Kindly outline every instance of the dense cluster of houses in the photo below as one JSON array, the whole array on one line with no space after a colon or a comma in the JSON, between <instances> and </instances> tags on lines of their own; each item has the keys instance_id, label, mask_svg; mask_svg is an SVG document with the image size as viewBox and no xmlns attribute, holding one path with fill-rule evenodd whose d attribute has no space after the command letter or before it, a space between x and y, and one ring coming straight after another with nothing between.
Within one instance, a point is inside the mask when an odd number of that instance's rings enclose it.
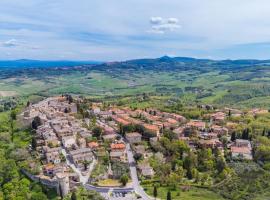
<instances>
[{"instance_id":1,"label":"dense cluster of houses","mask_svg":"<svg viewBox=\"0 0 270 200\"><path fill-rule=\"evenodd\" d=\"M191 149L202 148L209 148L213 149L217 148L223 151L224 144L220 138L227 137L229 142L226 144L231 153L232 158L238 158L252 160L252 146L249 140L238 139L232 142L230 140L230 134L234 127L233 123L227 121L228 115L233 116L241 116L241 111L232 109L214 110L213 108L210 114L205 115L205 120L188 120L183 116L174 113L162 112L156 109L133 110L129 108L111 106L104 109L102 103L92 103L90 107L85 111L89 112L90 119L79 119L75 116L77 112L77 105L69 101L66 96L52 97L30 106L24 113L25 120L31 121L38 116L40 123L36 131L35 143L43 164L42 174L51 178L55 177L59 174L67 174L71 180L78 180L78 178L67 165L65 161L67 158L62 154L63 148L67 153L68 158L75 166L83 171L87 169L87 165L92 162L94 158L100 159L108 156L110 161L107 167L107 175L103 177L114 177L111 167L112 162L128 164L126 144L130 143L134 156L142 156L144 161L137 164L138 173L147 178L153 177L155 173L153 169L150 165L149 159L156 154L149 148L148 143L153 144L157 142L163 134L166 129L172 131L177 137L176 139L185 141ZM94 132L88 125L94 116L95 122L94 126L100 128L102 133L98 138L93 139ZM265 112L260 110L252 110L251 114L261 112ZM128 126L137 127L135 130L128 130Z\"/></svg>"},{"instance_id":2,"label":"dense cluster of houses","mask_svg":"<svg viewBox=\"0 0 270 200\"><path fill-rule=\"evenodd\" d=\"M59 97L54 97L48 98L36 104L30 105L24 113L24 120L31 122L36 121L37 125L34 140L32 143L32 148L35 149L39 156L42 163L41 177L49 179L47 181L53 181L59 177L65 177L71 181L78 182L79 178L77 174L73 173L69 166L65 163L66 159L61 150L65 149L68 154L70 160L79 168L83 169L85 161L89 164L93 159L94 155L91 149L87 147L86 138L91 136L91 132L87 129L82 127L82 121L75 118L74 114L77 113L77 104L68 101L66 96L61 96ZM69 191L66 188L65 191Z\"/></svg>"},{"instance_id":3,"label":"dense cluster of houses","mask_svg":"<svg viewBox=\"0 0 270 200\"><path fill-rule=\"evenodd\" d=\"M144 158L149 158L153 155L153 152L142 142L147 140L151 143L157 142L162 135L165 129L168 129L172 131L177 135L178 139L186 142L191 149L202 148L210 148L212 149L219 148L223 153L224 145L229 149L231 157L234 159L241 159L252 160L252 147L249 140L238 139L232 142L230 135L234 128L235 124L227 120L228 115L236 117L244 114L239 110L226 108L222 110L212 110L211 114L204 115L206 120L188 120L184 117L178 114L163 112L155 109L133 110L126 108L111 107L104 111L100 109L99 104L93 104L92 110L99 118L103 124L102 126L106 134L103 136L104 140L111 139L115 139L117 135L115 133L105 130L111 128L117 131L117 127L133 125L134 126L138 125L143 128L145 132L150 134L143 134L139 131L127 131L125 134L125 139L130 143L135 154L141 154ZM150 166L146 159L145 159L144 162L137 165L138 170L144 177L150 177L154 175L154 171ZM114 160L116 155L124 162L124 152L112 151L110 155ZM260 110L251 110L252 113L265 112ZM227 142L225 145L220 138L227 138ZM115 148L113 144L112 149Z\"/></svg>"}]
</instances>

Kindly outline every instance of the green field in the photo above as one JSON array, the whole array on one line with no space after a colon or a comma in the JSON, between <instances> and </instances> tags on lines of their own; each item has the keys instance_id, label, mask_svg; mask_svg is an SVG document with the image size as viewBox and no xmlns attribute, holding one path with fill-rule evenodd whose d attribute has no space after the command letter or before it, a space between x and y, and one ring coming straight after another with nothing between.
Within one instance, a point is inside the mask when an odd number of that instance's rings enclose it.
<instances>
[{"instance_id":1,"label":"green field","mask_svg":"<svg viewBox=\"0 0 270 200\"><path fill-rule=\"evenodd\" d=\"M183 200L181 199L188 200L224 200L224 198L213 192L206 189L196 188L192 188L191 190L187 191L184 192L179 189L180 190L171 190L171 195L173 200ZM160 187L156 190L158 191L158 195L157 198L164 200L166 199L169 188L164 187ZM153 196L153 187L151 186L144 186L145 189L148 194L148 195Z\"/></svg>"},{"instance_id":2,"label":"green field","mask_svg":"<svg viewBox=\"0 0 270 200\"><path fill-rule=\"evenodd\" d=\"M264 65L263 61L229 61L206 61L194 60L187 62L177 58L164 59L156 59L136 60L110 64L104 64L93 66L60 68L12 68L12 70L5 68L0 68L0 98L7 98L11 96L30 96L28 95L47 96L56 95L64 93L68 93L82 95L90 97L112 97L119 96L123 97L136 95L146 93L152 96L167 97L166 100L171 99L179 99L185 104L194 104L201 103L225 106L232 106L241 108L250 107L260 107L269 108L270 102L270 69L268 61Z\"/></svg>"}]
</instances>

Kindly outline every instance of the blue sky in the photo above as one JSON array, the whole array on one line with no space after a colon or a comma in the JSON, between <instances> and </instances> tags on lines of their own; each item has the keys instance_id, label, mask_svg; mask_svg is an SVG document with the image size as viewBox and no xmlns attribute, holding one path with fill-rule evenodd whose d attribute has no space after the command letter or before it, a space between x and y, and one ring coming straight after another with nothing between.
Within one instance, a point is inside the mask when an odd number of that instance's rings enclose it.
<instances>
[{"instance_id":1,"label":"blue sky","mask_svg":"<svg viewBox=\"0 0 270 200\"><path fill-rule=\"evenodd\" d=\"M143 0L21 0L0 0L0 59L19 59L23 58L49 60L95 60L106 61L123 60L135 58L156 57L164 55L197 57L202 58L223 59L232 58L230 59L245 58L270 59L270 0L264 0Z\"/></svg>"}]
</instances>

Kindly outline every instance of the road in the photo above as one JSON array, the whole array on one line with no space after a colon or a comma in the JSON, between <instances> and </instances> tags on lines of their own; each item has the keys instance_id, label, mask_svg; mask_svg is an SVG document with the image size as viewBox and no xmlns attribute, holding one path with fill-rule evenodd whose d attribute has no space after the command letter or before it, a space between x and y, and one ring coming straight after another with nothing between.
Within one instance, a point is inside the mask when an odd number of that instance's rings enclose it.
<instances>
[{"instance_id":1,"label":"road","mask_svg":"<svg viewBox=\"0 0 270 200\"><path fill-rule=\"evenodd\" d=\"M140 185L138 178L137 173L135 162L131 148L129 143L126 143L126 148L128 160L130 168L131 177L132 179L133 187L136 193L141 196L144 200L153 200L153 198L149 197L144 190Z\"/></svg>"},{"instance_id":2,"label":"road","mask_svg":"<svg viewBox=\"0 0 270 200\"><path fill-rule=\"evenodd\" d=\"M65 156L67 165L72 168L75 173L79 175L80 181L84 186L88 181L90 175L92 171L93 170L96 163L97 162L95 158L94 158L89 167L86 175L82 175L82 174L81 170L76 167L70 160L65 149L63 148L62 147L61 151L64 156Z\"/></svg>"}]
</instances>

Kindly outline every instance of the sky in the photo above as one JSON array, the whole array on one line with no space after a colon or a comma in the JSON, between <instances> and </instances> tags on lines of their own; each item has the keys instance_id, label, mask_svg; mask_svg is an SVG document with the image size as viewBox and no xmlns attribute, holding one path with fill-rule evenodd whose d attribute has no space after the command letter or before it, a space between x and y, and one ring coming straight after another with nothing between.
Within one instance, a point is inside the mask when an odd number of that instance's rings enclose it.
<instances>
[{"instance_id":1,"label":"sky","mask_svg":"<svg viewBox=\"0 0 270 200\"><path fill-rule=\"evenodd\" d=\"M0 60L21 59L62 60L84 60L115 61L142 58L159 57L164 55L214 59L270 59L270 0L264 0L75 0L0 0Z\"/></svg>"}]
</instances>

